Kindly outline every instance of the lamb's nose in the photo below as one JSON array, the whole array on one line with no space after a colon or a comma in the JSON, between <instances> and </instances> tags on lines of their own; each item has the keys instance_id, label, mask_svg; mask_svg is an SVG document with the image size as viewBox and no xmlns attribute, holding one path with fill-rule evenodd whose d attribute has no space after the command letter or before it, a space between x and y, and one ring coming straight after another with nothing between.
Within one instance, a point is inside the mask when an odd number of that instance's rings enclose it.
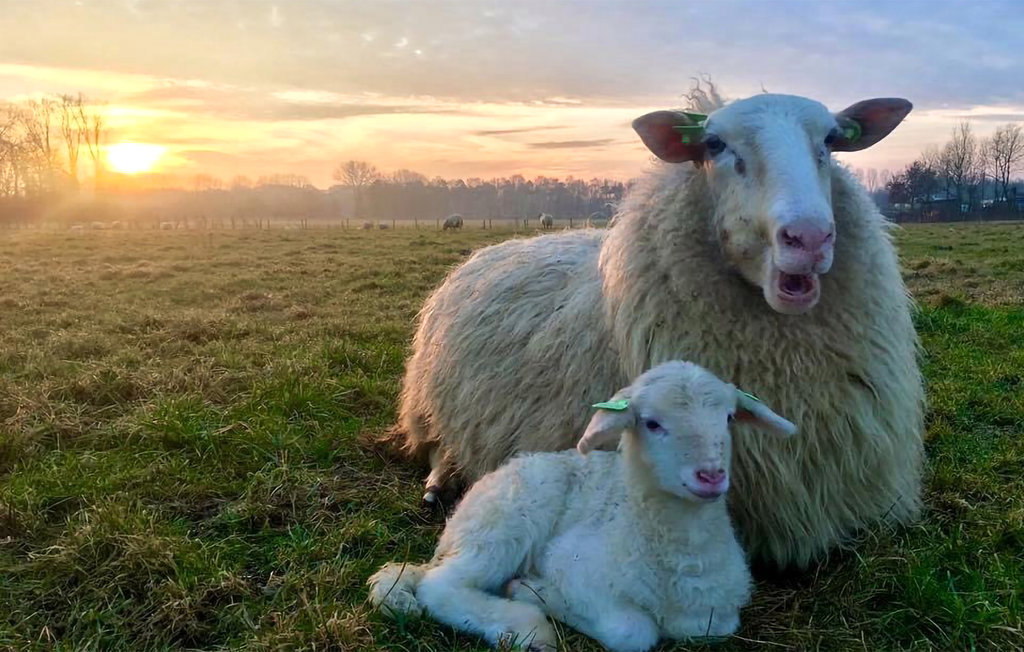
<instances>
[{"instance_id":1,"label":"lamb's nose","mask_svg":"<svg viewBox=\"0 0 1024 652\"><path fill-rule=\"evenodd\" d=\"M700 469L695 472L695 477L699 483L710 488L715 487L723 483L726 478L726 470L721 468L713 469L708 469Z\"/></svg>"}]
</instances>

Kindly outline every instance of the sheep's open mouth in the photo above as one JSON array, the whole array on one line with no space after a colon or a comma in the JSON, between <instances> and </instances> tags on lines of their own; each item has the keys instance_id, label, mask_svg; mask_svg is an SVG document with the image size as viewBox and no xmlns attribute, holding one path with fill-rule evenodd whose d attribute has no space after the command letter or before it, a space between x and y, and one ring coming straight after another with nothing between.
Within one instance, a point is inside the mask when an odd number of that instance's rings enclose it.
<instances>
[{"instance_id":1,"label":"sheep's open mouth","mask_svg":"<svg viewBox=\"0 0 1024 652\"><path fill-rule=\"evenodd\" d=\"M802 311L808 309L817 303L820 295L820 283L818 274L790 274L776 269L774 276L774 293L780 303L787 306L794 310Z\"/></svg>"}]
</instances>

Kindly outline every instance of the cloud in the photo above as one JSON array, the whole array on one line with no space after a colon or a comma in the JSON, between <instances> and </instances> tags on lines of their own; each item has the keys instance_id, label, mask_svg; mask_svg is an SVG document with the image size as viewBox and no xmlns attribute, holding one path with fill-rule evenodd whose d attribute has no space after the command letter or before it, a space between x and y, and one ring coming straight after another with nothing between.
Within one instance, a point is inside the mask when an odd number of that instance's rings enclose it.
<instances>
[{"instance_id":1,"label":"cloud","mask_svg":"<svg viewBox=\"0 0 1024 652\"><path fill-rule=\"evenodd\" d=\"M536 149L575 149L599 147L603 147L616 142L614 139L596 139L594 140L549 141L545 142L529 143L529 147Z\"/></svg>"},{"instance_id":2,"label":"cloud","mask_svg":"<svg viewBox=\"0 0 1024 652\"><path fill-rule=\"evenodd\" d=\"M505 129L478 130L471 133L477 136L492 136L509 135L525 133L531 133L540 131L551 130L566 129L567 125L551 125L547 126L538 126L517 128Z\"/></svg>"}]
</instances>

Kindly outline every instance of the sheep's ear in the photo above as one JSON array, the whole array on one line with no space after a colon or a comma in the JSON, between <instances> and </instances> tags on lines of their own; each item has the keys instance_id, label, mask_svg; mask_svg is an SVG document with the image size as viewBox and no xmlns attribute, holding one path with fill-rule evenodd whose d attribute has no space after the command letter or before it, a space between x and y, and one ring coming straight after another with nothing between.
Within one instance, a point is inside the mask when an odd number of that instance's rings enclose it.
<instances>
[{"instance_id":1,"label":"sheep's ear","mask_svg":"<svg viewBox=\"0 0 1024 652\"><path fill-rule=\"evenodd\" d=\"M635 419L634 412L629 400L629 393L628 389L619 391L610 401L594 405L597 410L591 419L583 436L577 444L577 449L580 453L585 454L614 442L619 438L622 432L633 425Z\"/></svg>"},{"instance_id":2,"label":"sheep's ear","mask_svg":"<svg viewBox=\"0 0 1024 652\"><path fill-rule=\"evenodd\" d=\"M648 149L657 157L667 162L674 163L703 160L704 146L700 139L682 133L675 128L680 127L698 127L697 123L683 112L662 110L646 114L634 120L632 126Z\"/></svg>"},{"instance_id":3,"label":"sheep's ear","mask_svg":"<svg viewBox=\"0 0 1024 652\"><path fill-rule=\"evenodd\" d=\"M774 412L758 399L751 395L736 388L737 406L736 419L751 422L764 426L776 433L785 436L790 436L796 433L797 429L794 424Z\"/></svg>"},{"instance_id":4,"label":"sheep's ear","mask_svg":"<svg viewBox=\"0 0 1024 652\"><path fill-rule=\"evenodd\" d=\"M900 98L877 98L857 102L836 115L841 134L831 145L832 151L858 151L870 147L883 139L897 127L912 109L912 104L908 100Z\"/></svg>"}]
</instances>

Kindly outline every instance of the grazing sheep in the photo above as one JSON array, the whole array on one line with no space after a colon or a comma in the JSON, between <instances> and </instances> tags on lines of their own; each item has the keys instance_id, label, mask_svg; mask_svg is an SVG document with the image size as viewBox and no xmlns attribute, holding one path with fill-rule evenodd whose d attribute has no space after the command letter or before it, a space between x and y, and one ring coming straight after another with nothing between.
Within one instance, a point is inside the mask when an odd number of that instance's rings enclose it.
<instances>
[{"instance_id":1,"label":"grazing sheep","mask_svg":"<svg viewBox=\"0 0 1024 652\"><path fill-rule=\"evenodd\" d=\"M120 220L116 220L110 223L110 229L118 230L123 229L123 224Z\"/></svg>"},{"instance_id":2,"label":"grazing sheep","mask_svg":"<svg viewBox=\"0 0 1024 652\"><path fill-rule=\"evenodd\" d=\"M84 233L84 226L78 224L70 226L69 230L70 233L80 235Z\"/></svg>"},{"instance_id":3,"label":"grazing sheep","mask_svg":"<svg viewBox=\"0 0 1024 652\"><path fill-rule=\"evenodd\" d=\"M90 229L95 230L103 230L107 229L107 223L100 221L95 221L90 223Z\"/></svg>"},{"instance_id":4,"label":"grazing sheep","mask_svg":"<svg viewBox=\"0 0 1024 652\"><path fill-rule=\"evenodd\" d=\"M380 230L386 230L390 228L391 227L387 223L381 222L377 224L377 228Z\"/></svg>"},{"instance_id":5,"label":"grazing sheep","mask_svg":"<svg viewBox=\"0 0 1024 652\"><path fill-rule=\"evenodd\" d=\"M174 230L175 226L174 222L163 221L165 222L160 222L159 226L160 230Z\"/></svg>"},{"instance_id":6,"label":"grazing sheep","mask_svg":"<svg viewBox=\"0 0 1024 652\"><path fill-rule=\"evenodd\" d=\"M453 271L423 306L403 384L398 421L390 436L432 465L427 494L456 486L449 478L474 481L517 452L567 449L587 419L587 406L651 365L683 356L758 393L790 417L805 435L794 446L748 438L738 442L732 508L744 541L755 557L782 565L804 565L858 529L879 521L908 522L919 512L924 398L909 300L886 222L862 187L830 154L869 147L889 134L910 110L909 101L892 99L866 100L834 115L818 102L799 97L762 94L715 109L698 139L684 144L675 127L693 128L690 115L664 110L638 118L633 126L650 149L669 164L658 164L619 207L614 227L513 240L482 249Z\"/></svg>"},{"instance_id":7,"label":"grazing sheep","mask_svg":"<svg viewBox=\"0 0 1024 652\"><path fill-rule=\"evenodd\" d=\"M586 219L586 228L598 228L607 226L607 217L599 211L595 211Z\"/></svg>"},{"instance_id":8,"label":"grazing sheep","mask_svg":"<svg viewBox=\"0 0 1024 652\"><path fill-rule=\"evenodd\" d=\"M461 229L463 225L463 217L459 214L453 214L446 218L443 224L443 230L456 229Z\"/></svg>"},{"instance_id":9,"label":"grazing sheep","mask_svg":"<svg viewBox=\"0 0 1024 652\"><path fill-rule=\"evenodd\" d=\"M426 612L448 625L481 635L494 646L509 638L534 650L556 643L554 632L544 615L561 620L615 650L647 650L664 637L680 639L730 635L739 627L739 611L751 598L751 579L742 550L733 533L723 496L728 488L731 445L729 426L735 415L789 436L796 428L762 404L694 364L672 360L645 373L596 412L575 451L520 455L474 485L449 521L431 561L421 567L390 563L369 579L371 601L389 612ZM618 441L622 434L620 452L589 452ZM506 598L495 595L504 586Z\"/></svg>"},{"instance_id":10,"label":"grazing sheep","mask_svg":"<svg viewBox=\"0 0 1024 652\"><path fill-rule=\"evenodd\" d=\"M540 213L538 216L539 224L542 229L547 230L553 228L554 221L552 215L545 213Z\"/></svg>"},{"instance_id":11,"label":"grazing sheep","mask_svg":"<svg viewBox=\"0 0 1024 652\"><path fill-rule=\"evenodd\" d=\"M374 227L374 223L369 221L364 221L362 224L362 230L372 230Z\"/></svg>"}]
</instances>

